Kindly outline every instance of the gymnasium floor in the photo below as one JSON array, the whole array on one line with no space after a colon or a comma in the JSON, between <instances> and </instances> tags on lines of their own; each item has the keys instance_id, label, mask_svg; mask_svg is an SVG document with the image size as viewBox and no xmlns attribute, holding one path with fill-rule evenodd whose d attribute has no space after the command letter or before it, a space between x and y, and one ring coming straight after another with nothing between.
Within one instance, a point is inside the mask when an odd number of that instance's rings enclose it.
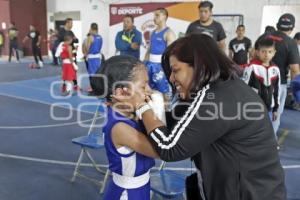
<instances>
[{"instance_id":1,"label":"gymnasium floor","mask_svg":"<svg viewBox=\"0 0 300 200\"><path fill-rule=\"evenodd\" d=\"M74 95L68 98L60 98L59 93L60 67L48 65L47 63L43 69L31 69L27 67L29 60L24 59L21 63L8 63L4 60L0 60L0 177L0 200L53 200L100 200L101 196L96 185L79 178L72 185L70 181L80 150L78 146L71 143L72 138L87 134L89 124L97 105L98 100L92 97ZM289 200L300 200L300 112L289 110L285 110L282 121L279 139L282 144L280 155L286 176L286 183ZM165 167L179 172L189 174L191 170L191 161L186 161L174 163L168 163ZM91 152L101 166L106 166L107 162L104 151ZM95 173L91 167L88 165L83 167L83 171L100 179L103 178ZM80 74L86 74L84 66L80 64ZM87 88L87 80L85 77L82 82L83 88ZM55 116L57 120L52 119L51 115Z\"/></svg>"}]
</instances>

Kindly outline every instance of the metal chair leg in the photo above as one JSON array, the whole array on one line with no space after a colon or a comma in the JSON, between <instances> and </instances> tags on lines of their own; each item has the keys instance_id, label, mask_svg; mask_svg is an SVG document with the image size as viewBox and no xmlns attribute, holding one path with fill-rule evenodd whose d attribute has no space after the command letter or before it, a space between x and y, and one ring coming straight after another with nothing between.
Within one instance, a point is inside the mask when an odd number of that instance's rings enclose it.
<instances>
[{"instance_id":1,"label":"metal chair leg","mask_svg":"<svg viewBox=\"0 0 300 200\"><path fill-rule=\"evenodd\" d=\"M82 161L84 152L86 150L82 149L79 156L76 166L74 171L73 176L71 179L71 182L74 182L78 173L80 165Z\"/></svg>"},{"instance_id":2,"label":"metal chair leg","mask_svg":"<svg viewBox=\"0 0 300 200\"><path fill-rule=\"evenodd\" d=\"M95 161L91 155L90 154L88 150L85 151L85 152L92 163L94 167L95 167L97 171L103 174L107 173L105 171L100 169L97 165Z\"/></svg>"},{"instance_id":3,"label":"metal chair leg","mask_svg":"<svg viewBox=\"0 0 300 200\"><path fill-rule=\"evenodd\" d=\"M103 193L106 186L107 181L110 174L110 170L108 169L107 168L105 175L101 186L100 189L99 193L102 194Z\"/></svg>"}]
</instances>

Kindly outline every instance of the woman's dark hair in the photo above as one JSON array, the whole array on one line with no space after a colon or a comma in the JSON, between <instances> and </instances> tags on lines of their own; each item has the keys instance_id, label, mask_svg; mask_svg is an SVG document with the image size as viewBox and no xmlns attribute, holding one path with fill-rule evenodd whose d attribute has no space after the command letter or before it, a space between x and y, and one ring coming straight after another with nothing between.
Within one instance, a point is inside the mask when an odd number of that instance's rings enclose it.
<instances>
[{"instance_id":1,"label":"woman's dark hair","mask_svg":"<svg viewBox=\"0 0 300 200\"><path fill-rule=\"evenodd\" d=\"M165 51L162 58L162 66L167 77L169 78L171 74L171 67L169 61L170 56L174 56L180 61L189 64L194 70L194 75L191 86L190 90L190 94L196 92L207 84L215 82L219 80L227 80L237 76L240 72L238 66L231 61L219 47L215 41L209 36L205 34L192 34L185 37L180 38L171 44Z\"/></svg>"},{"instance_id":2,"label":"woman's dark hair","mask_svg":"<svg viewBox=\"0 0 300 200\"><path fill-rule=\"evenodd\" d=\"M125 55L120 55L118 56L114 56L103 62L102 63L100 68L95 75L91 77L91 86L93 90L97 96L103 96L108 100L106 101L111 101L111 95L113 94L113 90L117 88L127 87L126 82L132 81L134 69L138 67L143 65L139 60L134 57ZM106 82L103 77L103 76L106 77Z\"/></svg>"}]
</instances>

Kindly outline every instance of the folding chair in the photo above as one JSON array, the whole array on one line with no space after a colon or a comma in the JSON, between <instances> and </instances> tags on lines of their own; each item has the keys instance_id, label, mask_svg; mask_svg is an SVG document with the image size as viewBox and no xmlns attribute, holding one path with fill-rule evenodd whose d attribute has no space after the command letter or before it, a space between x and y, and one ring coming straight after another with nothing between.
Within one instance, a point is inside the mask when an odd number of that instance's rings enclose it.
<instances>
[{"instance_id":1,"label":"folding chair","mask_svg":"<svg viewBox=\"0 0 300 200\"><path fill-rule=\"evenodd\" d=\"M166 163L162 162L160 166L158 171L151 173L150 184L151 182L151 190L153 194L155 194L163 199L177 199L179 198L184 199L185 187L185 176L181 174L175 172L171 170L165 170L163 169Z\"/></svg>"},{"instance_id":2,"label":"folding chair","mask_svg":"<svg viewBox=\"0 0 300 200\"><path fill-rule=\"evenodd\" d=\"M73 173L73 177L71 178L71 182L74 182L77 176L83 178L84 178L100 186L100 188L99 192L103 194L108 177L110 173L108 168L104 170L99 168L91 155L89 151L89 149L104 149L104 144L103 133L97 132L93 133L92 131L100 113L100 109L102 109L101 104L99 104L94 115L93 119L91 124L87 135L80 137L72 139L72 143L81 146L81 150L75 169ZM85 154L86 154L88 158L91 162L93 166L98 172L104 175L104 177L103 181L100 181L82 174L82 173L79 172L79 168Z\"/></svg>"}]
</instances>

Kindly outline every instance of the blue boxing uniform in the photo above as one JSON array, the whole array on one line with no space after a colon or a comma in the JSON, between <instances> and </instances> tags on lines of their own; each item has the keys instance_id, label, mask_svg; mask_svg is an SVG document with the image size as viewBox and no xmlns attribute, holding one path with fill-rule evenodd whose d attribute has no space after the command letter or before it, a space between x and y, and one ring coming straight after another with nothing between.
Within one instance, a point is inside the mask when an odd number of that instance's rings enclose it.
<instances>
[{"instance_id":1,"label":"blue boxing uniform","mask_svg":"<svg viewBox=\"0 0 300 200\"><path fill-rule=\"evenodd\" d=\"M162 71L161 61L161 57L167 46L167 41L165 41L164 36L164 35L169 29L167 26L166 28L159 32L155 32L155 31L151 34L150 45L150 50L149 61L146 61L145 64L147 66L149 79L149 84L151 88L159 91L162 93L170 93L171 89L171 88L163 70Z\"/></svg>"},{"instance_id":2,"label":"blue boxing uniform","mask_svg":"<svg viewBox=\"0 0 300 200\"><path fill-rule=\"evenodd\" d=\"M109 168L112 173L112 179L108 184L105 191L103 200L118 200L122 199L135 200L150 200L150 176L149 171L155 164L154 159L140 154L134 151L127 147L123 147L116 149L112 141L111 133L112 129L117 123L121 122L126 124L136 129L141 132L144 131L142 124L135 121L127 118L119 113L114 111L111 107L107 107L107 124L103 127L104 137L104 142L106 150L107 157L109 162Z\"/></svg>"},{"instance_id":3,"label":"blue boxing uniform","mask_svg":"<svg viewBox=\"0 0 300 200\"><path fill-rule=\"evenodd\" d=\"M101 50L103 42L102 37L99 35L93 35L93 41L89 49L88 56L87 54L88 70L89 75L91 75L95 74L100 67L101 65Z\"/></svg>"}]
</instances>

